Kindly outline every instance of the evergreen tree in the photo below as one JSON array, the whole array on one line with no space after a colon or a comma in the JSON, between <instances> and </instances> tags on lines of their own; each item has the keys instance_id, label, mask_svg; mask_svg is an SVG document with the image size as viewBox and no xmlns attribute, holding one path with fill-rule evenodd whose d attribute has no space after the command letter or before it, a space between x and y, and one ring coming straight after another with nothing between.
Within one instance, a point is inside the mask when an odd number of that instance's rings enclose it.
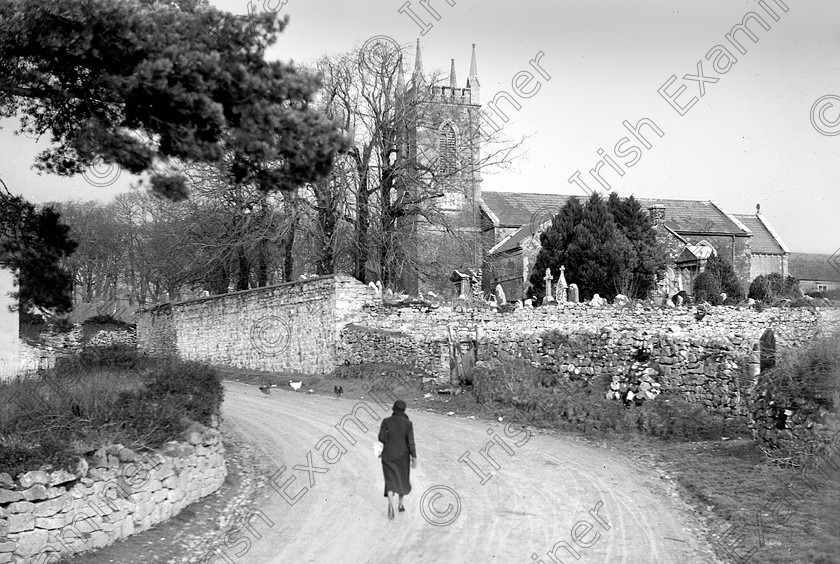
<instances>
[{"instance_id":1,"label":"evergreen tree","mask_svg":"<svg viewBox=\"0 0 840 564\"><path fill-rule=\"evenodd\" d=\"M14 273L19 290L11 295L18 300L18 311L25 312L34 307L61 313L69 311L72 307L72 278L61 266L60 261L72 253L78 244L69 237L70 228L61 222L59 213L51 207L36 209L34 205L8 193L0 192L0 258Z\"/></svg>"},{"instance_id":2,"label":"evergreen tree","mask_svg":"<svg viewBox=\"0 0 840 564\"><path fill-rule=\"evenodd\" d=\"M665 265L665 251L658 245L654 224L649 215L643 208L640 202L632 196L621 200L616 193L611 193L607 201L607 205L617 226L630 242L634 251L634 259L619 292L626 295L642 299L646 299L654 288L654 281L657 272L662 270Z\"/></svg>"},{"instance_id":3,"label":"evergreen tree","mask_svg":"<svg viewBox=\"0 0 840 564\"><path fill-rule=\"evenodd\" d=\"M716 280L716 285L719 289L718 294L722 292L726 294L727 298L737 302L742 298L743 292L741 285L731 264L717 254L715 254L708 259L704 271ZM713 305L717 305L716 301L709 300ZM695 280L695 298L697 293Z\"/></svg>"},{"instance_id":4,"label":"evergreen tree","mask_svg":"<svg viewBox=\"0 0 840 564\"><path fill-rule=\"evenodd\" d=\"M143 0L65 0L45 3L38 0L0 0L0 117L20 118L22 131L35 137L51 136L53 145L39 155L36 165L40 170L70 176L101 160L138 174L149 171L154 190L175 200L186 197L185 179L179 174L166 173L164 168L172 162L225 164L232 184L251 184L264 191L289 191L327 175L335 155L347 142L331 120L311 106L320 84L317 76L280 61L265 61L265 54L287 22L250 5L248 16L234 16L194 0L160 3Z\"/></svg>"},{"instance_id":5,"label":"evergreen tree","mask_svg":"<svg viewBox=\"0 0 840 564\"><path fill-rule=\"evenodd\" d=\"M630 292L631 297L644 297L653 283L653 274L657 265L651 257L659 256L649 220L639 218L638 202L605 201L597 192L583 206L574 198L570 199L541 236L541 245L530 280L529 297L543 298L545 290L543 278L548 267L556 281L561 267L565 264L567 281L579 285L581 299L590 299L596 293L612 300L619 292Z\"/></svg>"}]
</instances>

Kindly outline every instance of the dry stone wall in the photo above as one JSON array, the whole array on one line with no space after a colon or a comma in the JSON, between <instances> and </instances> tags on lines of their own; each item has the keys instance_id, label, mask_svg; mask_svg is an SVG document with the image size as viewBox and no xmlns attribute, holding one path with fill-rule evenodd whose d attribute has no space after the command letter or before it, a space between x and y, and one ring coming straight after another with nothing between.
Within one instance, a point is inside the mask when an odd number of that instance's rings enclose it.
<instances>
[{"instance_id":1,"label":"dry stone wall","mask_svg":"<svg viewBox=\"0 0 840 564\"><path fill-rule=\"evenodd\" d=\"M169 304L138 312L138 344L141 350L158 355L174 354L183 359L236 367L270 371L320 374L332 372L337 363L337 348L341 327L356 320L363 306L372 303L373 292L350 276L335 275L274 286Z\"/></svg>"},{"instance_id":2,"label":"dry stone wall","mask_svg":"<svg viewBox=\"0 0 840 564\"><path fill-rule=\"evenodd\" d=\"M689 402L701 404L708 410L728 417L747 418L746 397L759 371L759 338L766 328L776 329L779 354L806 343L820 330L822 313L805 309L771 309L763 311L714 306L700 322L694 317L694 310L683 308L666 309L605 306L599 309L586 304L565 304L564 306L522 309L510 314L500 314L492 310L443 307L435 309L378 307L365 308L359 326L347 327L342 333L342 353L345 364L359 364L372 361L408 363L444 381L450 380L449 330L465 349L472 340L477 343L477 361L521 359L565 375L571 379L593 379L603 375L610 380L609 390L616 398L624 399L634 376L643 368L657 388L677 393Z\"/></svg>"},{"instance_id":3,"label":"dry stone wall","mask_svg":"<svg viewBox=\"0 0 840 564\"><path fill-rule=\"evenodd\" d=\"M40 333L37 340L21 341L18 353L18 364L16 374L25 373L40 369L49 369L54 367L57 358L76 354L88 347L106 347L118 345L133 347L137 345L136 331L132 328L122 329L107 328L90 331L85 335L86 331L84 326L76 323L71 330L63 333L49 331Z\"/></svg>"},{"instance_id":4,"label":"dry stone wall","mask_svg":"<svg viewBox=\"0 0 840 564\"><path fill-rule=\"evenodd\" d=\"M120 445L99 449L90 459L80 460L74 472L47 469L25 472L14 479L7 474L0 474L0 562L52 563L63 562L72 555L109 545L134 534L145 531L177 514L188 505L218 490L224 482L227 473L220 434L214 429L199 429L197 425L185 442L170 442L157 453L140 455Z\"/></svg>"}]
</instances>

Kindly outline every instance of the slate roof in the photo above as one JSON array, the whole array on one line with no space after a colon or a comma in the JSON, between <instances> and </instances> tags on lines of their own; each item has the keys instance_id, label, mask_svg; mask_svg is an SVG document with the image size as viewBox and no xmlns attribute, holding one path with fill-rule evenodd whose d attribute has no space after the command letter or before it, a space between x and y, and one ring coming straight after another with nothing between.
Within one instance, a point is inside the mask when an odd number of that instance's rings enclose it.
<instances>
[{"instance_id":1,"label":"slate roof","mask_svg":"<svg viewBox=\"0 0 840 564\"><path fill-rule=\"evenodd\" d=\"M755 215L745 215L735 214L735 217L745 225L751 231L753 236L751 240L751 252L754 254L784 254L787 250L783 242L772 233L765 222Z\"/></svg>"},{"instance_id":2,"label":"slate roof","mask_svg":"<svg viewBox=\"0 0 840 564\"><path fill-rule=\"evenodd\" d=\"M515 249L520 242L536 231L543 222L558 211L571 198L578 198L583 204L587 197L583 195L499 192L486 191L481 194L485 204L499 220L499 227L519 227L521 228L490 251L494 253ZM748 235L750 231L733 216L723 211L711 201L659 199L637 198L644 210L658 204L665 206L665 224L676 233L719 233L739 235Z\"/></svg>"},{"instance_id":3,"label":"slate roof","mask_svg":"<svg viewBox=\"0 0 840 564\"><path fill-rule=\"evenodd\" d=\"M570 198L575 197L585 201L586 196L578 196L558 194L525 193L482 191L482 198L499 220L499 227L519 227L530 223L536 214L543 216L550 212L556 214Z\"/></svg>"},{"instance_id":4,"label":"slate roof","mask_svg":"<svg viewBox=\"0 0 840 564\"><path fill-rule=\"evenodd\" d=\"M794 277L800 280L829 281L840 282L840 255L817 254L805 253L790 253L788 261L789 274Z\"/></svg>"}]
</instances>

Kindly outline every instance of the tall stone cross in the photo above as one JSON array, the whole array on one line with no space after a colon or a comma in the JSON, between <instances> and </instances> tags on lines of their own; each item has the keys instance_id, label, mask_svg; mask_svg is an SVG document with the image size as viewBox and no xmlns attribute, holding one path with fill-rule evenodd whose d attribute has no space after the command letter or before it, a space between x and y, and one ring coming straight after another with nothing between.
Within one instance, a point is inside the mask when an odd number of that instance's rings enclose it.
<instances>
[{"instance_id":1,"label":"tall stone cross","mask_svg":"<svg viewBox=\"0 0 840 564\"><path fill-rule=\"evenodd\" d=\"M544 278L545 286L545 296L543 299L543 303L550 303L554 301L554 297L552 291L552 274L550 268L547 268Z\"/></svg>"},{"instance_id":2,"label":"tall stone cross","mask_svg":"<svg viewBox=\"0 0 840 564\"><path fill-rule=\"evenodd\" d=\"M564 273L565 269L565 265L561 265L560 277L558 281L557 290L557 303L563 303L567 302L567 293L568 285L566 281Z\"/></svg>"}]
</instances>

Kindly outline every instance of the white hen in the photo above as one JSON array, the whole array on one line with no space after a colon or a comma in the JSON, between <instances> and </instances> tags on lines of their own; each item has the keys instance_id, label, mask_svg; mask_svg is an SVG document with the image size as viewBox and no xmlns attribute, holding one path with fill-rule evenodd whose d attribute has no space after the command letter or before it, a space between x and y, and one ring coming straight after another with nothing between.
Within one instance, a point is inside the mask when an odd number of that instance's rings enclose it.
<instances>
[{"instance_id":1,"label":"white hen","mask_svg":"<svg viewBox=\"0 0 840 564\"><path fill-rule=\"evenodd\" d=\"M294 382L290 380L289 384L293 389L296 392L300 389L303 383L302 381Z\"/></svg>"}]
</instances>

